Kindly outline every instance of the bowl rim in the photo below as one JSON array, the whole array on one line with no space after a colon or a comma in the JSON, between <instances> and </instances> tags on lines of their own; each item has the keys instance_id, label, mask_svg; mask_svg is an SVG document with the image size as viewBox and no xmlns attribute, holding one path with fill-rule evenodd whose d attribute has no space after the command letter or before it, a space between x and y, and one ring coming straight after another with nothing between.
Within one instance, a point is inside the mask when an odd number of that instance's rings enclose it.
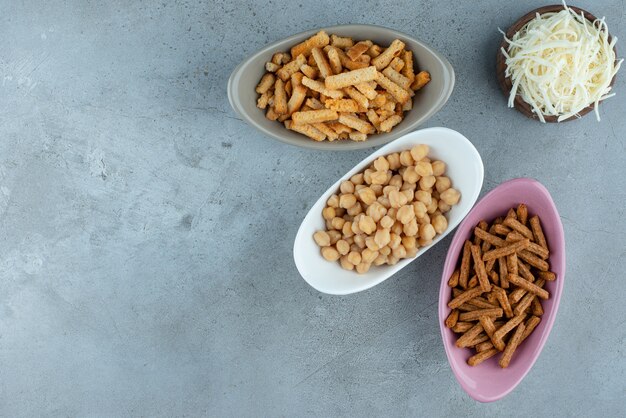
<instances>
[{"instance_id":1,"label":"bowl rim","mask_svg":"<svg viewBox=\"0 0 626 418\"><path fill-rule=\"evenodd\" d=\"M505 58L502 52L503 47L506 50L508 46L506 39L502 39L498 47L496 54L496 73L497 81L505 98L508 100L512 87L512 83L510 77L504 75L506 68ZM525 25L539 14L552 13L564 10L563 4L555 4L540 7L530 11L515 21L507 30L505 36L510 39ZM538 116L533 112L529 104L523 100L519 94L515 96L514 104L514 108L527 117L534 120L539 120ZM579 7L568 5L567 7L573 10L578 14L582 13L586 19L593 23L597 19L595 15ZM574 115L560 122L566 122L580 119L587 114L594 110L594 105L590 104L578 113L579 117ZM554 116L544 115L544 120L548 123L558 123L558 116ZM610 87L614 86L617 74L615 74L610 83ZM614 44L614 50L617 60L617 48ZM609 42L613 39L609 32L608 37ZM603 103L603 99L598 103Z\"/></svg>"},{"instance_id":2,"label":"bowl rim","mask_svg":"<svg viewBox=\"0 0 626 418\"><path fill-rule=\"evenodd\" d=\"M304 281L319 292L332 295L347 295L367 290L376 286L387 280L435 246L462 224L465 219L472 210L480 195L484 182L484 163L480 154L473 143L462 133L450 128L439 126L419 129L404 135L395 142L387 144L383 147L373 151L354 165L342 175L319 196L311 206L302 220L295 237L292 249L292 256L298 272ZM298 242L305 237L305 221L313 212L318 203L338 189L342 181L361 171L377 158L382 155L397 151L389 151L395 146L399 146L399 143L407 137L415 135L425 135L443 133L457 137L461 141L467 146L474 159L477 171L478 187L469 195L464 197L471 201L465 212L460 214L458 222L453 226L449 225L445 232L437 237L435 242L431 244L420 254L413 258L402 260L394 266L387 266L393 272L371 284L364 283L348 291L334 291L320 286L311 280L302 272L299 254ZM416 141L421 140L416 137Z\"/></svg>"},{"instance_id":3,"label":"bowl rim","mask_svg":"<svg viewBox=\"0 0 626 418\"><path fill-rule=\"evenodd\" d=\"M516 388L531 370L542 351L552 330L558 311L563 291L566 274L566 251L564 229L555 203L546 187L536 179L523 177L508 180L496 186L478 201L459 224L450 244L443 267L438 300L438 320L442 341L448 362L458 383L467 394L475 400L483 403L496 401L506 396ZM485 396L471 390L459 376L457 369L452 365L450 348L446 341L445 333L449 329L444 325L447 317L447 301L443 299L444 290L448 288L448 279L446 269L453 257L455 265L459 254L452 254L453 245L462 238L460 234L470 222L471 215L482 202L489 199L508 188L517 186L519 184L530 184L537 189L536 192L541 194L545 197L551 211L556 214L556 225L558 232L557 236L550 237L551 240L559 240L554 246L562 246L563 256L558 260L561 273L557 282L556 289L553 294L554 300L552 309L554 313L545 322L544 331L537 345L538 349L530 356L528 365L515 381L504 391L493 397Z\"/></svg>"},{"instance_id":4,"label":"bowl rim","mask_svg":"<svg viewBox=\"0 0 626 418\"><path fill-rule=\"evenodd\" d=\"M229 77L227 84L227 96L232 109L248 124L255 128L266 136L296 147L327 151L345 151L371 148L381 146L391 142L406 134L411 132L434 116L448 101L453 91L455 83L455 73L450 61L437 51L423 42L405 33L379 25L363 24L342 24L340 25L326 26L300 32L277 40L264 46L241 61L234 69ZM396 127L392 132L384 134L385 138L377 141L375 136L363 142L349 141L323 141L303 140L300 144L272 130L269 130L255 122L251 116L243 110L237 94L237 83L242 74L241 70L249 62L276 49L277 45L287 42L296 43L300 38L305 39L323 30L331 33L349 29L366 30L370 28L375 28L385 31L399 39L405 38L429 51L441 64L445 71L442 75L444 86L440 98L436 104L417 120L400 128Z\"/></svg>"}]
</instances>

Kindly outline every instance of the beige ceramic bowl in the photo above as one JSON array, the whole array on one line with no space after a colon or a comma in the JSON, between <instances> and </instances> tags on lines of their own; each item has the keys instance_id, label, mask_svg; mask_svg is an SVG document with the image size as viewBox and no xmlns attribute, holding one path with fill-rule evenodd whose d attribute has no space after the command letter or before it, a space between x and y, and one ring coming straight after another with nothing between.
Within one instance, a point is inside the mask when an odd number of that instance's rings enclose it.
<instances>
[{"instance_id":1,"label":"beige ceramic bowl","mask_svg":"<svg viewBox=\"0 0 626 418\"><path fill-rule=\"evenodd\" d=\"M283 142L302 147L324 150L350 150L367 148L383 145L412 131L425 122L445 104L452 92L455 80L454 71L447 59L421 42L405 34L379 26L354 24L321 28L300 33L268 45L248 58L236 67L228 81L228 95L231 106L243 119L266 135ZM270 61L273 54L278 51L287 51L294 45L299 43L323 29L328 33L351 37L356 40L370 39L380 45L387 46L396 38L401 39L414 54L416 70L427 70L431 75L431 82L415 94L413 109L405 114L404 120L389 133L371 135L365 142L356 142L347 140L330 142L316 142L298 133L287 130L280 122L267 120L264 111L256 107L257 94L255 88L265 71L265 62Z\"/></svg>"}]
</instances>

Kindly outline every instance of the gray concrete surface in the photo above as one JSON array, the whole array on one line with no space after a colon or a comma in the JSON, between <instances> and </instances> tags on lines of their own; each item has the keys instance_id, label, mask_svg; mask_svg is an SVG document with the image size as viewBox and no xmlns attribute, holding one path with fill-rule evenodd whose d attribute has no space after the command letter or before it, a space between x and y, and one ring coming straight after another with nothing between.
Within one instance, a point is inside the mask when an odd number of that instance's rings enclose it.
<instances>
[{"instance_id":1,"label":"gray concrete surface","mask_svg":"<svg viewBox=\"0 0 626 418\"><path fill-rule=\"evenodd\" d=\"M431 2L238 2L174 1L45 2L1 0L0 7L0 416L503 416L623 416L626 403L625 304L626 242L624 238L626 74L616 83L617 96L602 106L602 123L591 117L561 125L540 125L507 108L492 74L499 27L507 27L516 17L546 2ZM548 186L562 214L568 249L567 282L554 330L533 370L512 394L496 404L477 404L460 389L449 368L440 339L435 310L442 265L450 238L401 272L372 290L343 298L318 294L299 277L291 257L292 240L303 216L322 191L369 152L321 153L290 147L264 137L237 118L227 103L225 83L235 65L264 44L305 29L355 22L380 24L410 33L444 53L456 68L457 84L449 103L425 126L448 126L470 137L484 158L486 174L483 194L506 179L532 175ZM626 40L624 0L584 1L575 4L607 18L614 35Z\"/></svg>"}]
</instances>

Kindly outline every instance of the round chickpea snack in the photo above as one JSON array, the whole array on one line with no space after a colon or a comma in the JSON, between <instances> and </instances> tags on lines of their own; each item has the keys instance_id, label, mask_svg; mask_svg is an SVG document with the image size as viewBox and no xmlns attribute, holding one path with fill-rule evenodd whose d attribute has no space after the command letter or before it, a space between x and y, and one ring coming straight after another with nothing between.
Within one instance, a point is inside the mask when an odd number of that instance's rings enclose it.
<instances>
[{"instance_id":1,"label":"round chickpea snack","mask_svg":"<svg viewBox=\"0 0 626 418\"><path fill-rule=\"evenodd\" d=\"M449 227L445 214L460 201L461 193L452 188L450 179L445 176L446 164L442 161L432 161L428 158L429 146L421 144L402 152L379 157L364 171L341 183L338 193L330 196L322 213L327 229L315 232L313 238L320 247L322 256L328 261L339 262L343 269L366 273L372 265L379 266L384 264L395 265L401 258L414 258L420 247L429 245L436 236L443 233Z\"/></svg>"}]
</instances>

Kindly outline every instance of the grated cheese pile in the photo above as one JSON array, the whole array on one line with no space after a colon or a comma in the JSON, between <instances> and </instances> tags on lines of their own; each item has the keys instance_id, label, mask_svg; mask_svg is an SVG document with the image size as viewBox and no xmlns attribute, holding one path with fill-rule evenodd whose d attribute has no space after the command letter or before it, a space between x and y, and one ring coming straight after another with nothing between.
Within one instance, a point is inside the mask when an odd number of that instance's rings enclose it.
<instances>
[{"instance_id":1,"label":"grated cheese pile","mask_svg":"<svg viewBox=\"0 0 626 418\"><path fill-rule=\"evenodd\" d=\"M502 48L502 52L506 59L506 76L511 78L512 86L508 103L508 107L514 107L515 96L519 94L524 101L528 103L541 122L545 122L544 115L557 116L559 122L573 116L580 117L577 113L593 103L597 120L599 121L598 102L612 96L610 82L619 69L623 60L617 61L613 49L617 39L608 40L608 28L604 18L591 22L582 15L577 14L564 4L564 10L554 13L537 14L536 18L530 21L510 39L501 31L509 44L508 51Z\"/></svg>"}]
</instances>

